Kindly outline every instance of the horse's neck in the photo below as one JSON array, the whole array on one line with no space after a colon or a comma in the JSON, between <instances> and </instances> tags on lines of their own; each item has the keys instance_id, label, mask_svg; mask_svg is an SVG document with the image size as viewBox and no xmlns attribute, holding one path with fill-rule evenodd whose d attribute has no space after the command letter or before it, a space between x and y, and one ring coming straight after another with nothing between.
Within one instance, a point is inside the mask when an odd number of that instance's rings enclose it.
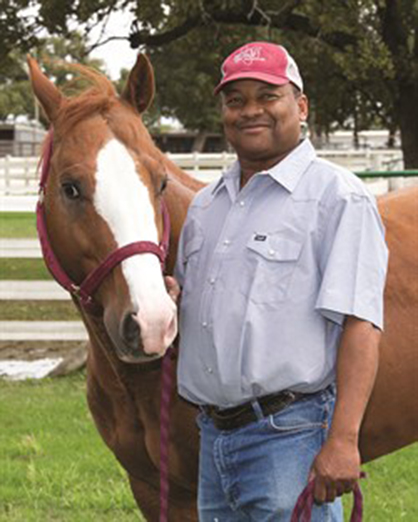
<instances>
[{"instance_id":1,"label":"horse's neck","mask_svg":"<svg viewBox=\"0 0 418 522\"><path fill-rule=\"evenodd\" d=\"M181 169L172 161L164 154L161 152L162 161L169 174L170 179L177 182L175 183L188 190L192 197L196 192L204 186L204 183L194 178L190 175Z\"/></svg>"},{"instance_id":2,"label":"horse's neck","mask_svg":"<svg viewBox=\"0 0 418 522\"><path fill-rule=\"evenodd\" d=\"M177 246L182 226L187 214L187 210L194 196L199 189L203 188L204 184L183 171L166 156L161 153L161 159L168 173L169 181L165 195L165 199L169 210L171 227L170 244L170 253L168 261L167 272L172 273L176 257L177 250Z\"/></svg>"}]
</instances>

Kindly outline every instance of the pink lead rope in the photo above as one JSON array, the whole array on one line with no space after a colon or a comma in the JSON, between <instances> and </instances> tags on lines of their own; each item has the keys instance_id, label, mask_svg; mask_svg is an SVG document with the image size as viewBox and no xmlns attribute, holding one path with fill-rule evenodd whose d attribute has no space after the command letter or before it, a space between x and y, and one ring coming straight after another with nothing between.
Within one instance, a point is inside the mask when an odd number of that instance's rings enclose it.
<instances>
[{"instance_id":1,"label":"pink lead rope","mask_svg":"<svg viewBox=\"0 0 418 522\"><path fill-rule=\"evenodd\" d=\"M291 522L311 522L312 511L314 502L314 480L311 480L299 496L291 517ZM362 522L363 506L363 500L359 484L356 484L353 490L354 499L354 503L351 515L350 522ZM365 475L362 471L360 477L364 479Z\"/></svg>"},{"instance_id":2,"label":"pink lead rope","mask_svg":"<svg viewBox=\"0 0 418 522\"><path fill-rule=\"evenodd\" d=\"M173 361L175 354L173 347L169 347L163 359L162 365L161 386L160 417L160 511L159 522L168 522L168 508L169 486L168 472L169 464L169 412L170 402L173 385Z\"/></svg>"}]
</instances>

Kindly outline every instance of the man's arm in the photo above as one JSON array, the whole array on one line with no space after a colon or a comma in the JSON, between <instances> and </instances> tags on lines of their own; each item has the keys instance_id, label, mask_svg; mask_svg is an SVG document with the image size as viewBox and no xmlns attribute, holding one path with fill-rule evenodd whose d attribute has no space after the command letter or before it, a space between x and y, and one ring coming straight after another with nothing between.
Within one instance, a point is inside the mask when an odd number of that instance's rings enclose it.
<instances>
[{"instance_id":1,"label":"man's arm","mask_svg":"<svg viewBox=\"0 0 418 522\"><path fill-rule=\"evenodd\" d=\"M336 497L352 490L355 483L360 478L360 456L358 446L359 433L361 424L368 401L372 391L377 371L379 354L378 348L381 332L370 323L351 316L346 319L338 352L337 363L337 396L334 415L328 439L314 461L311 470L310 479L315 478L314 498L318 502L332 502Z\"/></svg>"}]
</instances>

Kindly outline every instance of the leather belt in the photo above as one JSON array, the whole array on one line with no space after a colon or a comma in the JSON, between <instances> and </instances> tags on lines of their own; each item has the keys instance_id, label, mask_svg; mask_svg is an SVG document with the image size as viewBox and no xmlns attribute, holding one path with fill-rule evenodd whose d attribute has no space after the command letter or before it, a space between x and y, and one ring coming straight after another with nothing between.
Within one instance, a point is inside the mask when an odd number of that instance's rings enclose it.
<instances>
[{"instance_id":1,"label":"leather belt","mask_svg":"<svg viewBox=\"0 0 418 522\"><path fill-rule=\"evenodd\" d=\"M212 419L216 428L220 430L231 430L239 428L258 420L258 416L253 402L257 402L260 409L264 417L277 413L305 395L301 393L293 392L285 390L275 394L263 396L234 407L224 409L211 405L200 405L201 410Z\"/></svg>"}]
</instances>

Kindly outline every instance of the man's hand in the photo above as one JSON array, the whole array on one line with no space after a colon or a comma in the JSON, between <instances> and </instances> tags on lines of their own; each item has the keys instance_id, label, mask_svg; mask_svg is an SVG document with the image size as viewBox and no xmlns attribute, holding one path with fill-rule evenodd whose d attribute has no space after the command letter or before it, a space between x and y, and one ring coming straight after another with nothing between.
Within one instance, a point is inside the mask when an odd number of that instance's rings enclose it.
<instances>
[{"instance_id":1,"label":"man's hand","mask_svg":"<svg viewBox=\"0 0 418 522\"><path fill-rule=\"evenodd\" d=\"M179 285L176 279L172 276L165 276L164 278L167 291L169 295L173 300L176 304L177 303L181 290Z\"/></svg>"},{"instance_id":2,"label":"man's hand","mask_svg":"<svg viewBox=\"0 0 418 522\"><path fill-rule=\"evenodd\" d=\"M309 480L315 479L314 495L316 503L333 502L335 498L353 490L355 484L360 477L360 456L356 440L352 442L337 440L330 438L324 445L314 461L310 473Z\"/></svg>"}]
</instances>

